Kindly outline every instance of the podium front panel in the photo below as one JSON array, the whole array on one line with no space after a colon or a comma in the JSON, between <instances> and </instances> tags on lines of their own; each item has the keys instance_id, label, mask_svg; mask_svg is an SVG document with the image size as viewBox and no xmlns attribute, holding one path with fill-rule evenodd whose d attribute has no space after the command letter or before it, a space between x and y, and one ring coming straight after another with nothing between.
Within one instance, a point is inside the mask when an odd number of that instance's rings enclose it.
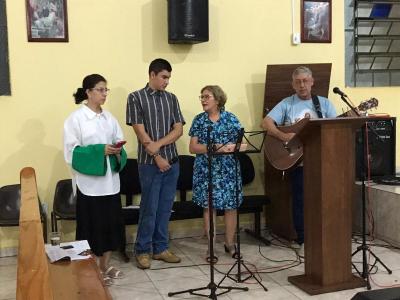
<instances>
[{"instance_id":1,"label":"podium front panel","mask_svg":"<svg viewBox=\"0 0 400 300\"><path fill-rule=\"evenodd\" d=\"M288 280L310 294L316 294L357 287L364 285L364 281L352 275L351 256L352 200L353 185L355 178L355 129L361 127L367 118L339 118L335 119L324 119L310 120L299 135L303 143L304 179L304 211L305 233L305 275L288 278Z\"/></svg>"}]
</instances>

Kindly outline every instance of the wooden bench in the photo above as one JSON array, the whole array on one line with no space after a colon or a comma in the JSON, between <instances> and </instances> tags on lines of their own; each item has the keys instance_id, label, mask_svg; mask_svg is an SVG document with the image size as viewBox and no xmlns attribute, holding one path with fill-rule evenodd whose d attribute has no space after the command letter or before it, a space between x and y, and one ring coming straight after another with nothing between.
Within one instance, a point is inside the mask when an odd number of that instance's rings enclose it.
<instances>
[{"instance_id":1,"label":"wooden bench","mask_svg":"<svg viewBox=\"0 0 400 300\"><path fill-rule=\"evenodd\" d=\"M39 211L35 173L33 168L24 168L20 173L21 187L20 229L18 257L17 286L16 299L21 300L41 299L42 300L99 300L107 300L112 299L107 287L105 287L95 259L91 259L79 261L50 263L47 258L44 247L44 243Z\"/></svg>"}]
</instances>

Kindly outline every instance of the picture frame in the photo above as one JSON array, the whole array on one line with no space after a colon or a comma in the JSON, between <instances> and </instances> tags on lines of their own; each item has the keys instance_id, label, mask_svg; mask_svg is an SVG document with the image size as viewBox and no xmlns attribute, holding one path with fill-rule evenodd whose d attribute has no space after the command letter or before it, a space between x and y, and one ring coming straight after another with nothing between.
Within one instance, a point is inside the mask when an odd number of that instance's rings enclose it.
<instances>
[{"instance_id":1,"label":"picture frame","mask_svg":"<svg viewBox=\"0 0 400 300\"><path fill-rule=\"evenodd\" d=\"M67 8L67 0L26 0L26 12L27 28L28 42L69 42L68 33Z\"/></svg>"},{"instance_id":2,"label":"picture frame","mask_svg":"<svg viewBox=\"0 0 400 300\"><path fill-rule=\"evenodd\" d=\"M301 42L306 43L331 43L332 29L332 4L330 0L301 0Z\"/></svg>"}]
</instances>

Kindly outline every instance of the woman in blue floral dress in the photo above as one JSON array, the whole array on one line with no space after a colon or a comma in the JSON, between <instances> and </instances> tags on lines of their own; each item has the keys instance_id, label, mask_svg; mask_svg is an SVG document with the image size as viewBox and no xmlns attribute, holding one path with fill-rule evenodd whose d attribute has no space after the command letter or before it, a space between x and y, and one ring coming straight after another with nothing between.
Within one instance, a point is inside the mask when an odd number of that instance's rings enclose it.
<instances>
[{"instance_id":1,"label":"woman in blue floral dress","mask_svg":"<svg viewBox=\"0 0 400 300\"><path fill-rule=\"evenodd\" d=\"M208 168L207 145L209 135L215 149L219 152L232 152L236 143L241 126L239 121L236 116L224 109L227 98L223 90L219 86L212 85L203 87L200 98L204 112L199 114L194 119L188 135L191 136L189 149L190 153L196 154L193 178L193 201L198 205L204 208L204 226L205 230L209 235L208 185ZM233 155L218 155L212 157L212 197L214 209L225 210L224 216L225 230L225 251L230 253L234 258L236 251L234 240L236 227L237 201L236 192L238 188L239 206L242 201L242 185L239 162L235 167L235 159Z\"/></svg>"}]
</instances>

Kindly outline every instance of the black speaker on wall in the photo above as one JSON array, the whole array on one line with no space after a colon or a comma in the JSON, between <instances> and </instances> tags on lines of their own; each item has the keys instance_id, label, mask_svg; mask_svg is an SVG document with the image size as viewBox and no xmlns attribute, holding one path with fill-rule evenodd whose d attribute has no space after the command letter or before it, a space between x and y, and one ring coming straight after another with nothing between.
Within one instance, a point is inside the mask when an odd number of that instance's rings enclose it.
<instances>
[{"instance_id":1,"label":"black speaker on wall","mask_svg":"<svg viewBox=\"0 0 400 300\"><path fill-rule=\"evenodd\" d=\"M400 300L400 288L386 288L388 289L383 289L370 291L360 292L355 295L351 300Z\"/></svg>"},{"instance_id":2,"label":"black speaker on wall","mask_svg":"<svg viewBox=\"0 0 400 300\"><path fill-rule=\"evenodd\" d=\"M168 42L171 44L176 44L180 43L191 44L209 41L209 9L208 0L168 0Z\"/></svg>"},{"instance_id":3,"label":"black speaker on wall","mask_svg":"<svg viewBox=\"0 0 400 300\"><path fill-rule=\"evenodd\" d=\"M396 117L390 118L378 118L372 121L368 121L369 126L368 131L369 160L370 168L370 177L382 177L395 175L396 169L395 157L396 155ZM363 153L363 148L361 130L356 131L356 177L360 179L361 175L361 169Z\"/></svg>"}]
</instances>

